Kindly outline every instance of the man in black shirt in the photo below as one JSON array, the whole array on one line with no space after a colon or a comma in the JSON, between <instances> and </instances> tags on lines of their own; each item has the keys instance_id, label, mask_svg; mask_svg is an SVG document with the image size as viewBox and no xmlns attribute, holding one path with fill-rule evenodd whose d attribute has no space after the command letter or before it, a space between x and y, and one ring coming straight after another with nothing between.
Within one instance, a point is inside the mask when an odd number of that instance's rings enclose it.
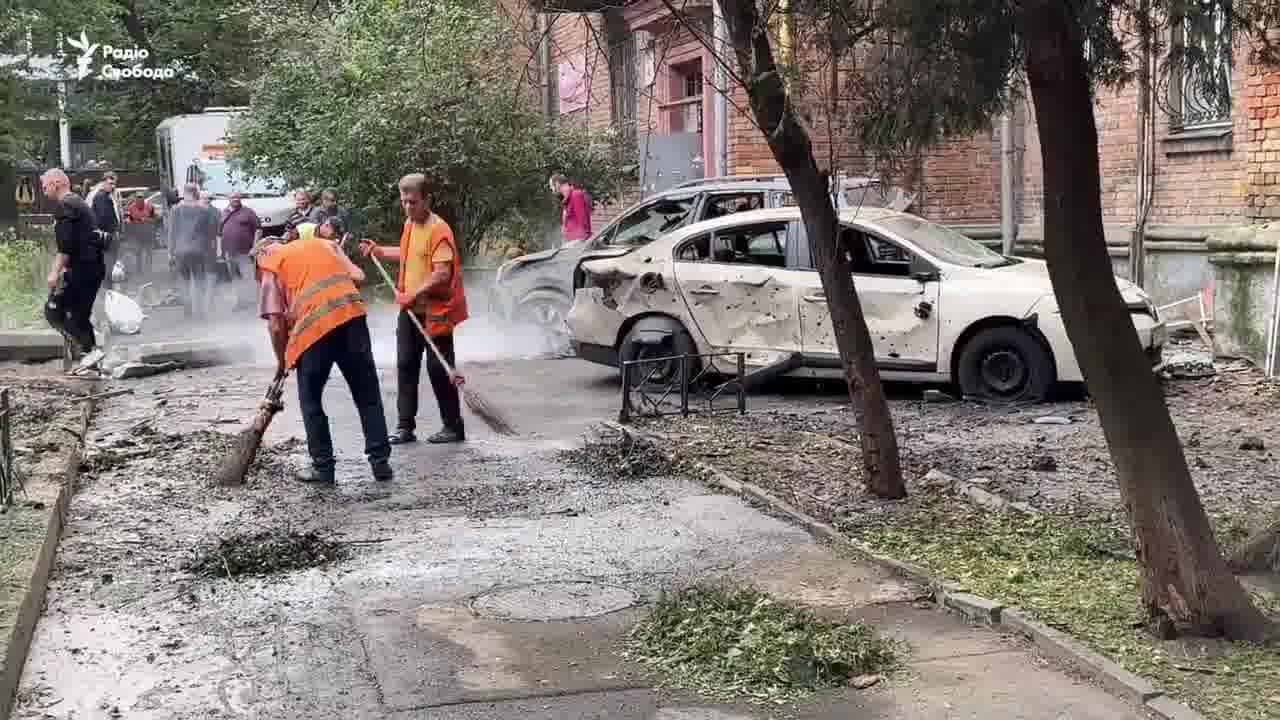
<instances>
[{"instance_id":1,"label":"man in black shirt","mask_svg":"<svg viewBox=\"0 0 1280 720\"><path fill-rule=\"evenodd\" d=\"M116 174L107 171L89 199L97 228L104 234L105 248L104 264L106 268L105 283L106 287L112 287L111 275L114 267L117 252L116 237L119 227L119 216L114 199L114 192L116 185Z\"/></svg>"},{"instance_id":2,"label":"man in black shirt","mask_svg":"<svg viewBox=\"0 0 1280 720\"><path fill-rule=\"evenodd\" d=\"M69 339L76 350L84 354L80 364L81 369L92 367L102 360L103 354L97 347L91 317L93 305L106 273L104 262L105 239L97 228L93 212L81 197L70 191L70 180L60 168L47 171L41 178L43 190L47 197L57 203L54 211L57 251L47 281L51 292L45 308L46 318L51 325Z\"/></svg>"}]
</instances>

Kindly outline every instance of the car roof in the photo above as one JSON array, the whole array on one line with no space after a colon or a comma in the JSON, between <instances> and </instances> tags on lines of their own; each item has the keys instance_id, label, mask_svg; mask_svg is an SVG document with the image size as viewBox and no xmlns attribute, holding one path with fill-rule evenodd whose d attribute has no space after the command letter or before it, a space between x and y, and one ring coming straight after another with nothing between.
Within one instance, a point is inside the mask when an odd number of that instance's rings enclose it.
<instances>
[{"instance_id":1,"label":"car roof","mask_svg":"<svg viewBox=\"0 0 1280 720\"><path fill-rule=\"evenodd\" d=\"M713 219L690 224L669 233L655 242L654 246L665 244L672 245L700 233L746 224L779 221L792 222L802 219L799 207L785 207L739 212ZM841 223L848 223L863 221L877 222L894 217L916 217L908 213L883 208L864 207L860 208L846 208L839 211L838 216Z\"/></svg>"},{"instance_id":2,"label":"car roof","mask_svg":"<svg viewBox=\"0 0 1280 720\"><path fill-rule=\"evenodd\" d=\"M656 193L650 197L657 198L672 195L682 195L697 192L712 192L728 190L744 190L761 189L790 191L790 185L785 175L734 175L690 180ZM879 184L880 179L869 177L848 177L841 179L841 185L845 190Z\"/></svg>"}]
</instances>

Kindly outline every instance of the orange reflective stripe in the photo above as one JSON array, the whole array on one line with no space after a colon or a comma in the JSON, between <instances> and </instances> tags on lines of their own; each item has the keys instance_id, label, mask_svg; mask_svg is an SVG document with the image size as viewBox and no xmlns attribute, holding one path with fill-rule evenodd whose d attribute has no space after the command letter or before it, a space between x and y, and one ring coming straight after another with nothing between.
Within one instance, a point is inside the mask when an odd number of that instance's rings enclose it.
<instances>
[{"instance_id":1,"label":"orange reflective stripe","mask_svg":"<svg viewBox=\"0 0 1280 720\"><path fill-rule=\"evenodd\" d=\"M317 321L337 309L345 306L364 302L363 298L357 293L348 293L330 300L314 308L291 328L290 339L298 337Z\"/></svg>"},{"instance_id":2,"label":"orange reflective stripe","mask_svg":"<svg viewBox=\"0 0 1280 720\"><path fill-rule=\"evenodd\" d=\"M291 318L297 308L302 307L303 303L320 292L340 284L350 281L350 277L345 274L335 274L309 286L296 298L291 303L288 313Z\"/></svg>"}]
</instances>

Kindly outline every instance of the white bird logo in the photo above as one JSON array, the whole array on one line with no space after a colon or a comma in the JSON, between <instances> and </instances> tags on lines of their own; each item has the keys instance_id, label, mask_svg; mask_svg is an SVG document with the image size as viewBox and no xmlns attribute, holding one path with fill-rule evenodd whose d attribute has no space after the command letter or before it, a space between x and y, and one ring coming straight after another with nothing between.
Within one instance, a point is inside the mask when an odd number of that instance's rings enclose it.
<instances>
[{"instance_id":1,"label":"white bird logo","mask_svg":"<svg viewBox=\"0 0 1280 720\"><path fill-rule=\"evenodd\" d=\"M87 38L86 33L82 30L79 38L69 37L66 38L69 45L79 50L81 54L77 59L77 80L81 80L87 77L91 72L90 66L92 62L94 54L99 46L97 43L90 43Z\"/></svg>"}]
</instances>

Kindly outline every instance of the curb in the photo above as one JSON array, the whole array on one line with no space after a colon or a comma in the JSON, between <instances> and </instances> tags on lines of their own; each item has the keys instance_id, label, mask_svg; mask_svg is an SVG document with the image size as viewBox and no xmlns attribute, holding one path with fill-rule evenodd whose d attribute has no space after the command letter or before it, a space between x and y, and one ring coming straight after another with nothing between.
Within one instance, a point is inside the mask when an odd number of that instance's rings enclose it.
<instances>
[{"instance_id":1,"label":"curb","mask_svg":"<svg viewBox=\"0 0 1280 720\"><path fill-rule=\"evenodd\" d=\"M809 516L754 484L733 479L707 463L693 460L692 465L712 484L763 504L795 521L814 535L852 550L858 555L933 590L935 601L940 610L958 615L972 622L1018 634L1030 640L1041 653L1071 667L1096 682L1109 692L1130 702L1162 720L1204 720L1203 716L1181 703L1167 696L1149 682L1090 649L1067 634L1032 619L1021 608L1009 608L998 602L966 592L961 586L938 579L918 566L880 554L858 540L845 536L833 527ZM672 439L661 433L628 427L612 421L604 421L604 426L659 444L670 443Z\"/></svg>"},{"instance_id":2,"label":"curb","mask_svg":"<svg viewBox=\"0 0 1280 720\"><path fill-rule=\"evenodd\" d=\"M9 717L12 711L35 628L44 607L45 594L70 501L77 483L90 423L96 404L95 400L81 400L82 407L79 428L80 437L68 455L61 485L46 527L45 539L38 554L26 595L17 612L11 634L5 639L4 654L0 658L0 718ZM99 381L89 383L89 395L94 395L101 386Z\"/></svg>"}]
</instances>

